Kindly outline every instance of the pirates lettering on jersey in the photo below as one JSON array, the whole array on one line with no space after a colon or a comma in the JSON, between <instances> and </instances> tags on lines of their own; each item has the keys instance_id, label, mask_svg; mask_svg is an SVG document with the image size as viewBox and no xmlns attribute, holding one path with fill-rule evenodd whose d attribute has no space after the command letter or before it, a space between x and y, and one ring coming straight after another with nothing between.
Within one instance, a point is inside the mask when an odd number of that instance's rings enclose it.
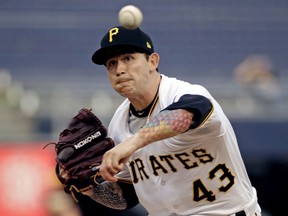
<instances>
[{"instance_id":1,"label":"pirates lettering on jersey","mask_svg":"<svg viewBox=\"0 0 288 216\"><path fill-rule=\"evenodd\" d=\"M183 168L188 170L199 166L200 163L206 164L206 163L210 162L214 159L211 154L207 153L205 149L196 149L189 153L185 152L172 155L160 155L156 157L155 155L150 155L149 158L150 164L153 171L152 173L156 176L158 176L161 174L173 173L177 172L176 163L179 164L179 161ZM148 169L144 165L142 160L139 158L134 159L136 160L130 161L129 165L131 170L133 183L138 183L140 178L143 181L150 178L145 169Z\"/></svg>"},{"instance_id":2,"label":"pirates lettering on jersey","mask_svg":"<svg viewBox=\"0 0 288 216\"><path fill-rule=\"evenodd\" d=\"M130 162L130 166L132 175L132 178L134 183L138 183L139 179L138 174L139 174L142 181L144 180L144 178L145 176L145 179L149 179L149 177L147 173L145 172L144 168L145 168L142 160L138 158L136 159L135 160Z\"/></svg>"},{"instance_id":3,"label":"pirates lettering on jersey","mask_svg":"<svg viewBox=\"0 0 288 216\"><path fill-rule=\"evenodd\" d=\"M177 168L180 169L182 164L184 170L185 169L189 170L197 167L201 164L211 163L214 159L214 157L204 149L195 149L191 152L185 152L179 153L172 155L158 155L160 156L150 155L149 159L152 170L152 175L158 176L164 174L173 173L177 173ZM192 182L192 196L194 201L199 202L205 200L212 202L216 200L216 194L220 192L224 193L228 191L235 183L235 177L225 163L218 164L207 173L207 176L202 177L211 181L217 181L221 183L217 189L213 191L208 188L200 178ZM140 158L136 158L136 159L130 162L130 167L132 176L132 180L134 184L138 184L140 179L144 181L149 179L149 171Z\"/></svg>"}]
</instances>

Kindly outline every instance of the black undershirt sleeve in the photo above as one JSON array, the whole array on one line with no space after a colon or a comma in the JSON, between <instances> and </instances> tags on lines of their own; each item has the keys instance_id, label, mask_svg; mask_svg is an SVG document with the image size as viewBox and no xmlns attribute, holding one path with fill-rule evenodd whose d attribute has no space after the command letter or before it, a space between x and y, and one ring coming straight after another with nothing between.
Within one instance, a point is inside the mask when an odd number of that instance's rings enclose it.
<instances>
[{"instance_id":1,"label":"black undershirt sleeve","mask_svg":"<svg viewBox=\"0 0 288 216\"><path fill-rule=\"evenodd\" d=\"M210 100L207 98L203 96L199 95L194 95L186 94L182 96L181 97L177 102L173 103L163 110L167 110L184 109L193 113L193 121L190 127L190 129L194 129L198 127L200 125L209 117L213 110L213 106Z\"/></svg>"},{"instance_id":2,"label":"black undershirt sleeve","mask_svg":"<svg viewBox=\"0 0 288 216\"><path fill-rule=\"evenodd\" d=\"M127 208L131 208L138 204L139 202L138 198L135 191L134 187L132 183L124 183L120 181L118 181L118 184L122 190L123 194L123 196L125 199L127 203Z\"/></svg>"}]
</instances>

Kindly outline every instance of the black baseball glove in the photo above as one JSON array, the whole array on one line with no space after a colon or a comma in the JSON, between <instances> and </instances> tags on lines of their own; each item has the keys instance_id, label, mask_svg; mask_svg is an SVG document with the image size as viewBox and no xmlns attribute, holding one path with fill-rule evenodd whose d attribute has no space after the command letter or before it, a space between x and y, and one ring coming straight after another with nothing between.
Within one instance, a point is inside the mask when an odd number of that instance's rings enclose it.
<instances>
[{"instance_id":1,"label":"black baseball glove","mask_svg":"<svg viewBox=\"0 0 288 216\"><path fill-rule=\"evenodd\" d=\"M66 129L65 129L60 133L59 140L55 145L56 157L56 174L63 186L65 192L70 193L75 199L74 192L83 192L91 189L95 187L104 180L101 177L99 173L99 167L102 161L102 158L105 152L114 147L114 143L112 139L107 137L107 130L102 124L102 123L89 109L83 108L79 112L72 120Z\"/></svg>"}]
</instances>

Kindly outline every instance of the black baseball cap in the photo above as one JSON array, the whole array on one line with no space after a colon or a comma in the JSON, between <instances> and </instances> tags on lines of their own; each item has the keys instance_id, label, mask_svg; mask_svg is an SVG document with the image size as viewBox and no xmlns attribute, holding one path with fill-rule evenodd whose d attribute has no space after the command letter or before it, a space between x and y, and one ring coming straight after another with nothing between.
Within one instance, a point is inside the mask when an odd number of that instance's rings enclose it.
<instances>
[{"instance_id":1,"label":"black baseball cap","mask_svg":"<svg viewBox=\"0 0 288 216\"><path fill-rule=\"evenodd\" d=\"M118 54L133 52L146 53L150 55L154 52L154 47L151 38L139 28L131 29L127 29L121 26L117 26L110 29L101 40L101 48L94 53L92 57L92 61L96 64L101 65L105 65L107 60L112 57Z\"/></svg>"}]
</instances>

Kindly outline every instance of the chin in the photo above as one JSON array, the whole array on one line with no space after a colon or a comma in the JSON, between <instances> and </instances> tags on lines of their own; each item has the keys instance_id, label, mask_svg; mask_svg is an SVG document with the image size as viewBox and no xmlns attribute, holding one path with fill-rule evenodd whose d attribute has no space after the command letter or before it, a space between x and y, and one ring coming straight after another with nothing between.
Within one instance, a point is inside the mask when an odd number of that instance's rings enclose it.
<instances>
[{"instance_id":1,"label":"chin","mask_svg":"<svg viewBox=\"0 0 288 216\"><path fill-rule=\"evenodd\" d=\"M134 96L134 93L131 91L122 91L117 93L121 94L120 95L126 98L130 98Z\"/></svg>"},{"instance_id":2,"label":"chin","mask_svg":"<svg viewBox=\"0 0 288 216\"><path fill-rule=\"evenodd\" d=\"M123 87L117 91L119 94L125 97L129 97L129 96L134 94L133 88L129 87Z\"/></svg>"}]
</instances>

